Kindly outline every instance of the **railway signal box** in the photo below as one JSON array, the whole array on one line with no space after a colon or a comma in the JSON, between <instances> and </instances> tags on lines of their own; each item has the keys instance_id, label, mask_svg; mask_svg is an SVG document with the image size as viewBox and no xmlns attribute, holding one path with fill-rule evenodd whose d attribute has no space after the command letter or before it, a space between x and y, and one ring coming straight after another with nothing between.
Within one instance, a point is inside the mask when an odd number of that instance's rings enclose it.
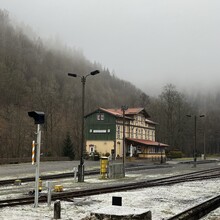
<instances>
[{"instance_id":1,"label":"railway signal box","mask_svg":"<svg viewBox=\"0 0 220 220\"><path fill-rule=\"evenodd\" d=\"M32 112L28 112L29 117L30 117L34 118L35 122L35 124L44 124L45 119L45 115L44 112L34 111L30 111Z\"/></svg>"}]
</instances>

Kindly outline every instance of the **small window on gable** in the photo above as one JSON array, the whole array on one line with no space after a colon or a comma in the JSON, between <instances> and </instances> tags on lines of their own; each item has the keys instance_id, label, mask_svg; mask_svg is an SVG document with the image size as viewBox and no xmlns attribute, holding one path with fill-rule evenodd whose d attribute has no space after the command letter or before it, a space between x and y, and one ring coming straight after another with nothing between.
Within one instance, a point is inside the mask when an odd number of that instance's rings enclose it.
<instances>
[{"instance_id":1,"label":"small window on gable","mask_svg":"<svg viewBox=\"0 0 220 220\"><path fill-rule=\"evenodd\" d=\"M104 114L101 114L100 116L101 120L104 120Z\"/></svg>"},{"instance_id":2,"label":"small window on gable","mask_svg":"<svg viewBox=\"0 0 220 220\"><path fill-rule=\"evenodd\" d=\"M100 114L97 114L97 120L100 120Z\"/></svg>"},{"instance_id":3,"label":"small window on gable","mask_svg":"<svg viewBox=\"0 0 220 220\"><path fill-rule=\"evenodd\" d=\"M98 113L97 115L97 119L98 121L102 120L103 122L104 118L104 113Z\"/></svg>"}]
</instances>

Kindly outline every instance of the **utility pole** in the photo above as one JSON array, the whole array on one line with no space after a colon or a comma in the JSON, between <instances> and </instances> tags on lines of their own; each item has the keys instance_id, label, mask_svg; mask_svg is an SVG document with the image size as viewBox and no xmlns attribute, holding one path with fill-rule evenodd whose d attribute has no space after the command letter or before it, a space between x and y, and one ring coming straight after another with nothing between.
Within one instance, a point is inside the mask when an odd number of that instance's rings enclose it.
<instances>
[{"instance_id":1,"label":"utility pole","mask_svg":"<svg viewBox=\"0 0 220 220\"><path fill-rule=\"evenodd\" d=\"M125 152L125 111L129 108L125 105L124 104L121 108L123 115L123 174L125 178L125 161L126 157Z\"/></svg>"},{"instance_id":2,"label":"utility pole","mask_svg":"<svg viewBox=\"0 0 220 220\"><path fill-rule=\"evenodd\" d=\"M197 165L197 115L194 115L194 142L193 157L194 159L193 166L195 169ZM205 115L199 115L199 117L205 117ZM185 115L188 117L193 117L190 115Z\"/></svg>"}]
</instances>

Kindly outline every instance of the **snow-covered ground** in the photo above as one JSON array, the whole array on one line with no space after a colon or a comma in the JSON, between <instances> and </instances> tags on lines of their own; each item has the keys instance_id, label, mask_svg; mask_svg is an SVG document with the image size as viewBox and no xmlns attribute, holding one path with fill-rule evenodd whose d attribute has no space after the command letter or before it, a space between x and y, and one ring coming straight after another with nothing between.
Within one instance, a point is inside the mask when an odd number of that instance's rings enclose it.
<instances>
[{"instance_id":1,"label":"snow-covered ground","mask_svg":"<svg viewBox=\"0 0 220 220\"><path fill-rule=\"evenodd\" d=\"M176 184L172 186L167 186L148 188L126 192L120 192L86 197L77 199L72 202L67 202L61 201L62 210L61 215L61 219L72 220L79 220L90 215L90 213L102 208L111 206L112 200L112 196L122 196L122 206L132 207L145 209L152 211L152 220L159 220L166 219L180 212L219 194L220 190L220 179L216 179L214 180L208 180ZM12 219L13 220L32 220L53 219L53 204L49 207L45 204L39 204L39 208L34 208L32 205L0 209L0 220ZM214 220L220 219L220 208L211 216L203 218L205 220L210 219Z\"/></svg>"}]
</instances>

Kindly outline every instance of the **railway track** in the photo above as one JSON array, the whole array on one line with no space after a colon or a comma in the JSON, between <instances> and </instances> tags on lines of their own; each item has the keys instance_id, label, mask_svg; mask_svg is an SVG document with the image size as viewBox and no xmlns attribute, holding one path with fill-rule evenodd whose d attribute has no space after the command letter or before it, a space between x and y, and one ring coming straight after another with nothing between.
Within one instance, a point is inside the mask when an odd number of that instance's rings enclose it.
<instances>
[{"instance_id":1,"label":"railway track","mask_svg":"<svg viewBox=\"0 0 220 220\"><path fill-rule=\"evenodd\" d=\"M74 177L74 172L67 172L69 173L64 173L48 175L44 175L40 176L41 180L49 180L56 179L69 178ZM11 184L14 184L15 181L19 179L23 183L27 182L31 182L35 181L35 177L26 177L22 178L16 178L4 180L0 180L0 186ZM167 167L169 166L164 166L158 165L160 166L151 166L153 167L145 166L136 166L128 168L126 168L126 171L128 171L143 170L148 169L163 168ZM220 172L220 168L213 168L211 169L210 169L199 171L192 172L191 175L195 175L205 173L217 171L215 172ZM97 175L100 174L100 170L98 169L94 169L96 170L85 171L85 176ZM182 175L177 175L177 177L179 176L190 175L188 174L180 174Z\"/></svg>"},{"instance_id":2,"label":"railway track","mask_svg":"<svg viewBox=\"0 0 220 220\"><path fill-rule=\"evenodd\" d=\"M204 180L205 179L220 178L220 169L218 168L213 168L215 169L210 169L191 173L168 177L152 180L136 182L132 182L130 183L113 185L106 187L102 187L89 189L79 190L70 190L65 192L55 193L52 194L52 199L53 201L58 199L63 200L67 200L78 197L82 197L100 194L116 192L117 191L126 191L133 190L141 188L161 186L169 185L183 182L192 181ZM0 200L0 207L21 205L30 204L34 202L34 198L31 196L26 196L26 197L10 199ZM41 194L39 198L39 202L46 202L47 200L47 195L45 194Z\"/></svg>"},{"instance_id":3,"label":"railway track","mask_svg":"<svg viewBox=\"0 0 220 220\"><path fill-rule=\"evenodd\" d=\"M206 201L195 206L180 213L168 219L169 220L192 220L199 219L203 217L220 206L220 195L217 196Z\"/></svg>"},{"instance_id":4,"label":"railway track","mask_svg":"<svg viewBox=\"0 0 220 220\"><path fill-rule=\"evenodd\" d=\"M171 184L183 182L188 181L188 182L191 181L201 180L215 178L219 178L220 176L220 168L211 168L213 169L209 169L198 171L197 171L190 173L182 174L168 177L162 178L155 180L152 181L156 182L154 181L158 181L162 184L166 183L167 181L167 184Z\"/></svg>"},{"instance_id":5,"label":"railway track","mask_svg":"<svg viewBox=\"0 0 220 220\"><path fill-rule=\"evenodd\" d=\"M40 178L42 180L49 180L56 179L69 178L74 177L74 172L66 172L68 173L63 173L47 175L41 175ZM26 182L30 182L35 181L35 177L25 177L23 178L16 178L4 180L0 180L0 186L11 184L15 184L14 183L17 179L21 180L22 183ZM164 165L152 166L142 166L138 165L140 166L135 166L126 168L126 171L128 171L143 170L148 169L163 168L168 167L168 165ZM93 169L95 170L85 171L85 176L97 175L100 174L100 169Z\"/></svg>"},{"instance_id":6,"label":"railway track","mask_svg":"<svg viewBox=\"0 0 220 220\"><path fill-rule=\"evenodd\" d=\"M67 178L74 177L74 172L67 172L69 173L64 173L48 175L40 176L41 180L49 180L54 179ZM22 181L20 182L30 182L35 181L35 177L25 177L23 178L16 178L4 180L0 180L0 186L5 185L12 184L18 179ZM85 171L85 175L96 175L100 172L97 170L94 170L90 171Z\"/></svg>"}]
</instances>

